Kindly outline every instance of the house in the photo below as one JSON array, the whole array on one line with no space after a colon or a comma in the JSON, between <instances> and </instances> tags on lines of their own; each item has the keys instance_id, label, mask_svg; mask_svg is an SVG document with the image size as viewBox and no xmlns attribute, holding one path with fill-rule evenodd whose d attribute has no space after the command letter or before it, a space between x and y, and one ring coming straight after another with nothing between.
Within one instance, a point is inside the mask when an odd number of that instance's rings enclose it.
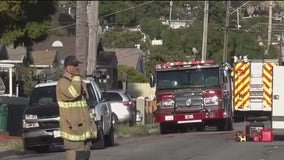
<instances>
[{"instance_id":1,"label":"house","mask_svg":"<svg viewBox=\"0 0 284 160\"><path fill-rule=\"evenodd\" d=\"M33 45L33 50L36 51L53 51L57 50L62 62L67 56L71 55L75 55L76 49L76 36L59 36L51 35L47 37L47 39L41 42L37 43ZM99 42L98 45L98 53L101 51L103 51L103 48L101 42Z\"/></svg>"},{"instance_id":2,"label":"house","mask_svg":"<svg viewBox=\"0 0 284 160\"><path fill-rule=\"evenodd\" d=\"M75 55L76 47L76 36L64 36L66 37L50 35L45 41L38 43L33 46L33 49L35 52L40 51L47 51L45 52L53 51L57 51L58 56L54 56L57 63L59 56L60 62L61 60L61 65L63 65L64 60L67 56L71 55ZM104 51L101 41L99 41L98 43L97 54L98 52L97 59L97 64L96 68L104 74L108 75L108 78L106 86L108 88L116 88L117 86L117 78L118 80L117 73L118 73L117 68L117 62L118 64L117 58L115 52L109 51ZM50 66L52 62L51 59L48 61L44 61L42 60L43 56L48 56L43 54L38 58L39 62L41 59L41 63L40 65ZM36 52L33 56L37 56ZM55 55L50 55L51 58ZM39 64L36 65L39 67Z\"/></svg>"},{"instance_id":3,"label":"house","mask_svg":"<svg viewBox=\"0 0 284 160\"><path fill-rule=\"evenodd\" d=\"M143 54L142 50L141 50L137 48L104 48L105 51L111 51L115 52L117 57L118 63L118 65L124 65L132 67L139 71L139 72L144 73L144 65Z\"/></svg>"},{"instance_id":4,"label":"house","mask_svg":"<svg viewBox=\"0 0 284 160\"><path fill-rule=\"evenodd\" d=\"M155 40L152 40L151 44L154 45L163 45L163 40L159 39L161 40L153 39Z\"/></svg>"},{"instance_id":5,"label":"house","mask_svg":"<svg viewBox=\"0 0 284 160\"><path fill-rule=\"evenodd\" d=\"M57 36L51 35L47 37L47 39L41 42L37 43L33 45L33 50L36 51L58 51L58 53L61 59L64 60L67 56L76 54L75 53L76 47L76 37L74 36ZM62 46L58 45L56 45L60 43L62 44Z\"/></svg>"},{"instance_id":6,"label":"house","mask_svg":"<svg viewBox=\"0 0 284 160\"><path fill-rule=\"evenodd\" d=\"M170 25L170 28L174 29L185 28L189 27L193 22L193 20L170 20L172 21L166 20L162 20L162 24L165 25Z\"/></svg>"},{"instance_id":7,"label":"house","mask_svg":"<svg viewBox=\"0 0 284 160\"><path fill-rule=\"evenodd\" d=\"M27 49L25 47L19 46L15 48L11 46L1 45L0 46L0 63L18 64L24 64L31 63L31 57L27 56L29 55Z\"/></svg>"},{"instance_id":8,"label":"house","mask_svg":"<svg viewBox=\"0 0 284 160\"><path fill-rule=\"evenodd\" d=\"M47 69L53 68L59 68L61 65L61 61L60 57L58 53L59 52L55 50L53 51L34 51L32 54L33 59L33 63L29 65L31 66L29 67L37 68L37 74L41 74L41 72Z\"/></svg>"}]
</instances>

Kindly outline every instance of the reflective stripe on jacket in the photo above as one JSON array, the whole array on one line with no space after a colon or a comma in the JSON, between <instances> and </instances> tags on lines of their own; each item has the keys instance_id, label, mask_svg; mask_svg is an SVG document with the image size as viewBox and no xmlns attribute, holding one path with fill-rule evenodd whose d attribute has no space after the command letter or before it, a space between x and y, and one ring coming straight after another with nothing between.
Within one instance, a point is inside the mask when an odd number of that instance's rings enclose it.
<instances>
[{"instance_id":1,"label":"reflective stripe on jacket","mask_svg":"<svg viewBox=\"0 0 284 160\"><path fill-rule=\"evenodd\" d=\"M64 108L72 108L79 107L77 108L83 107L87 107L87 103L86 100L80 100L82 101L68 102L58 101L58 103L59 107Z\"/></svg>"},{"instance_id":2,"label":"reflective stripe on jacket","mask_svg":"<svg viewBox=\"0 0 284 160\"><path fill-rule=\"evenodd\" d=\"M72 141L84 141L91 138L95 138L96 134L96 128L94 123L94 119L90 115L89 109L86 101L82 94L82 81L79 76L75 76L71 79L67 77L71 77L66 71L58 82L56 87L56 91L57 101L59 106L60 118L60 126L61 134L62 138Z\"/></svg>"}]
</instances>

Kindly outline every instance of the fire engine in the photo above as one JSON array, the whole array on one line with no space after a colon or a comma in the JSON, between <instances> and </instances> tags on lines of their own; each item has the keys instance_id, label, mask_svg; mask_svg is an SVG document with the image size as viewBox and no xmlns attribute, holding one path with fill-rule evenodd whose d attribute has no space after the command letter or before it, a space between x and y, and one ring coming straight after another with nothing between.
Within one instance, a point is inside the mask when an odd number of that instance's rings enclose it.
<instances>
[{"instance_id":1,"label":"fire engine","mask_svg":"<svg viewBox=\"0 0 284 160\"><path fill-rule=\"evenodd\" d=\"M233 85L234 91L233 95L234 117L243 119L248 120L253 118L262 117L266 117L266 119L271 119L272 103L273 72L273 68L278 65L278 59L249 60L242 60L244 59L238 60L236 59L233 66Z\"/></svg>"},{"instance_id":2,"label":"fire engine","mask_svg":"<svg viewBox=\"0 0 284 160\"><path fill-rule=\"evenodd\" d=\"M210 126L217 126L218 130L232 130L232 86L230 74L230 65L226 63L222 64L218 64L211 60L207 60L203 61L179 62L168 62L156 65L155 73L150 74L150 87L156 87L156 96L158 104L158 108L155 114L155 119L160 125L160 130L161 134L180 132L184 132L191 128L195 128L199 131L203 131L207 125Z\"/></svg>"}]
</instances>

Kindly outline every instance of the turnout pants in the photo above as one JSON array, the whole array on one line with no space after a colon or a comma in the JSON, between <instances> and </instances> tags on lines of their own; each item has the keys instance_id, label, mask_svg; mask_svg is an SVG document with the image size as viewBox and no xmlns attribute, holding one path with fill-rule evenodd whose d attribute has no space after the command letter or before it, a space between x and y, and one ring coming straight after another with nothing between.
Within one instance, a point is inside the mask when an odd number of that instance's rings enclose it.
<instances>
[{"instance_id":1,"label":"turnout pants","mask_svg":"<svg viewBox=\"0 0 284 160\"><path fill-rule=\"evenodd\" d=\"M72 141L64 140L64 141L65 154L66 160L89 160L90 156L90 151L91 141L74 142Z\"/></svg>"}]
</instances>

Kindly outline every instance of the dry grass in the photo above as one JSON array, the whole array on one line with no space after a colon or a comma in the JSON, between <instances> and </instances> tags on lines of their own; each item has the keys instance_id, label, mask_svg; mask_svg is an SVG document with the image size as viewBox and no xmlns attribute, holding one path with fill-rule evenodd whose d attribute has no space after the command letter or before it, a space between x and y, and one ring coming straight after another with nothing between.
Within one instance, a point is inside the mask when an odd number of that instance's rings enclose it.
<instances>
[{"instance_id":1,"label":"dry grass","mask_svg":"<svg viewBox=\"0 0 284 160\"><path fill-rule=\"evenodd\" d=\"M2 140L2 142L1 144L0 145L1 150L0 151L16 150L21 151L19 150L23 150L23 144L21 139L16 139L18 140ZM7 141L5 142L3 142L3 141Z\"/></svg>"},{"instance_id":2,"label":"dry grass","mask_svg":"<svg viewBox=\"0 0 284 160\"><path fill-rule=\"evenodd\" d=\"M129 126L125 124L119 124L115 129L115 134L117 138L124 138L139 137L152 135L159 134L159 128L158 124L154 124L142 125L137 124L133 126Z\"/></svg>"}]
</instances>

